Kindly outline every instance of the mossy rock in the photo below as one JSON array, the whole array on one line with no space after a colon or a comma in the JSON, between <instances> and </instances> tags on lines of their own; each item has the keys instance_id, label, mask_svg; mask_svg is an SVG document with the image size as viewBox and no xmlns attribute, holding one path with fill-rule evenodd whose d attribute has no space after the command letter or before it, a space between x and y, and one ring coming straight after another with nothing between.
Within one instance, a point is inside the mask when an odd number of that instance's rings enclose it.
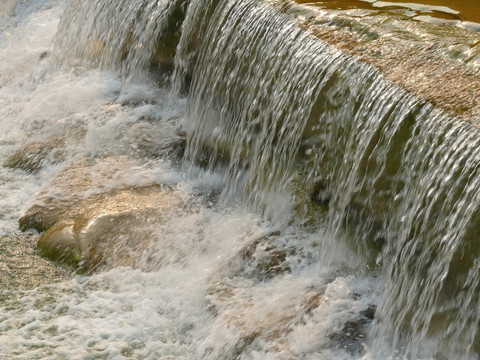
<instances>
[{"instance_id":1,"label":"mossy rock","mask_svg":"<svg viewBox=\"0 0 480 360\"><path fill-rule=\"evenodd\" d=\"M60 222L48 230L39 238L37 245L37 251L40 256L56 261L65 263L72 266L77 266L82 259L82 249L79 242L75 236L73 229L74 225L73 222Z\"/></svg>"}]
</instances>

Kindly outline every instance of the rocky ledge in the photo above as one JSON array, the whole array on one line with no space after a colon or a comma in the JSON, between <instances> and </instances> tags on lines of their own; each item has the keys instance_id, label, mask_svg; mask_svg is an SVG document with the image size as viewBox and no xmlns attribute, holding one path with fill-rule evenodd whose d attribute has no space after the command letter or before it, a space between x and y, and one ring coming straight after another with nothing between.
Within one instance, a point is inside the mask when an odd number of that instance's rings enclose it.
<instances>
[{"instance_id":1,"label":"rocky ledge","mask_svg":"<svg viewBox=\"0 0 480 360\"><path fill-rule=\"evenodd\" d=\"M480 34L469 26L456 25L446 21L435 21L434 17L422 22L420 17L412 17L412 11L368 9L327 9L316 6L309 6L290 1L272 1L273 5L296 19L303 28L314 36L370 64L381 71L384 77L449 114L471 122L475 127L480 127Z\"/></svg>"}]
</instances>

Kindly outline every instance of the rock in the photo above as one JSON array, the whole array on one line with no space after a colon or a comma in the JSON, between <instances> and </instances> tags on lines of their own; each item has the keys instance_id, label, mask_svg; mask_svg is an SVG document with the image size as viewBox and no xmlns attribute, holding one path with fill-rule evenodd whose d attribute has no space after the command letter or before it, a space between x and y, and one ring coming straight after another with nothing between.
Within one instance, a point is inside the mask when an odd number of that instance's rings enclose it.
<instances>
[{"instance_id":1,"label":"rock","mask_svg":"<svg viewBox=\"0 0 480 360\"><path fill-rule=\"evenodd\" d=\"M147 248L152 238L152 228L162 222L166 211L173 212L181 207L182 201L170 190L164 189L160 186L148 186L146 187L125 189L84 200L82 204L82 208L72 212L72 216L65 219L61 219L41 236L37 245L38 252L41 256L89 271L97 270L101 265L112 266L135 266L138 257L138 253Z\"/></svg>"},{"instance_id":2,"label":"rock","mask_svg":"<svg viewBox=\"0 0 480 360\"><path fill-rule=\"evenodd\" d=\"M52 260L62 262L72 266L79 264L82 258L82 250L80 244L74 235L73 229L74 225L72 222L60 222L48 230L39 238L37 245L37 251L40 256L48 258Z\"/></svg>"},{"instance_id":3,"label":"rock","mask_svg":"<svg viewBox=\"0 0 480 360\"><path fill-rule=\"evenodd\" d=\"M20 226L22 230L34 229L40 232L46 231L40 238L37 245L38 254L51 260L58 261L77 268L93 271L103 265L110 266L126 265L135 266L139 260L141 252L150 244L156 227L162 224L166 216L176 216L183 208L183 202L175 192L167 186L145 182L134 185L128 183L132 167L139 166L135 161L123 156L116 156L93 162L83 160L75 162L63 170L40 192L33 205L20 220Z\"/></svg>"},{"instance_id":4,"label":"rock","mask_svg":"<svg viewBox=\"0 0 480 360\"><path fill-rule=\"evenodd\" d=\"M319 180L314 183L314 185L312 191L310 195L310 199L315 202L319 204L324 206L328 206L330 202L331 196L331 194L328 189L328 183L324 180Z\"/></svg>"},{"instance_id":5,"label":"rock","mask_svg":"<svg viewBox=\"0 0 480 360\"><path fill-rule=\"evenodd\" d=\"M31 173L35 173L41 168L44 161L48 158L53 162L57 162L63 160L63 153L64 139L57 137L52 137L44 142L33 142L26 145L16 151L3 162L3 167L21 169Z\"/></svg>"},{"instance_id":6,"label":"rock","mask_svg":"<svg viewBox=\"0 0 480 360\"><path fill-rule=\"evenodd\" d=\"M186 11L189 1L187 0L174 0L169 2L165 10L165 19L168 19L162 25L164 30L159 32L159 36L157 40L157 47L152 60L155 65L173 68L176 49L180 39L182 24L185 18Z\"/></svg>"},{"instance_id":7,"label":"rock","mask_svg":"<svg viewBox=\"0 0 480 360\"><path fill-rule=\"evenodd\" d=\"M334 343L337 348L341 348L353 355L363 354L365 350L362 344L364 342L367 331L367 326L373 321L376 309L376 306L370 305L368 308L360 313L360 317L356 319L345 322L343 328L338 332L333 333L328 336L330 340Z\"/></svg>"},{"instance_id":8,"label":"rock","mask_svg":"<svg viewBox=\"0 0 480 360\"><path fill-rule=\"evenodd\" d=\"M72 163L58 173L55 177L37 196L34 203L19 220L20 230L25 231L33 228L39 232L44 232L60 220L71 218L103 201L108 194L113 193L119 189L131 187L127 184L110 184L113 177L121 177L121 173L128 174L131 168L138 165L135 161L121 156L117 156L104 159L96 163L85 160L79 160Z\"/></svg>"},{"instance_id":9,"label":"rock","mask_svg":"<svg viewBox=\"0 0 480 360\"><path fill-rule=\"evenodd\" d=\"M277 247L270 241L268 236L256 240L248 244L240 250L238 259L240 265L236 274L236 276L241 275L251 278L256 278L262 281L272 278L277 275L290 272L291 270L288 264L288 257L289 255L286 249L281 249Z\"/></svg>"},{"instance_id":10,"label":"rock","mask_svg":"<svg viewBox=\"0 0 480 360\"><path fill-rule=\"evenodd\" d=\"M478 81L479 71L479 47L480 35L474 31L470 31L459 26L452 26L448 24L438 24L421 21L412 21L412 16L398 12L373 10L365 8L361 10L364 16L351 16L349 9L342 9L336 6L321 13L303 5L291 2L287 7L279 0L276 6L296 19L300 26L319 39L360 59L376 68L389 80L401 87L441 109L452 116L465 119L478 128L480 124L478 115L480 110L480 85Z\"/></svg>"},{"instance_id":11,"label":"rock","mask_svg":"<svg viewBox=\"0 0 480 360\"><path fill-rule=\"evenodd\" d=\"M183 132L177 129L169 123L165 123L164 126L160 126L147 121L142 121L133 124L129 130L129 138L128 138L130 147L138 152L140 156L154 158L158 158L167 156L180 158L183 156L186 144L186 134Z\"/></svg>"},{"instance_id":12,"label":"rock","mask_svg":"<svg viewBox=\"0 0 480 360\"><path fill-rule=\"evenodd\" d=\"M222 325L235 330L236 336L223 346L220 352L216 357L232 359L236 358L255 342L259 341L267 343L272 342L278 345L271 349L274 354L282 353L292 356L287 358L295 358L291 352L292 345L289 339L289 334L304 321L306 316L321 304L324 291L324 288L314 288L291 282L291 293L279 295L276 291L275 286L271 287L267 284L260 289L253 287L245 287L244 279L230 279L226 281L213 282L209 288L209 299L216 315L216 321Z\"/></svg>"}]
</instances>

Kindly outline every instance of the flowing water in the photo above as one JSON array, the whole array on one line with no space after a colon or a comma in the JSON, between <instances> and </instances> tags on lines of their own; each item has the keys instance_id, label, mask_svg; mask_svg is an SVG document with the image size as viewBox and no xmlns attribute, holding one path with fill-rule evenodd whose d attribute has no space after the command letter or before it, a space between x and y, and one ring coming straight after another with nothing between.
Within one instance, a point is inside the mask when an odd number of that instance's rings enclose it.
<instances>
[{"instance_id":1,"label":"flowing water","mask_svg":"<svg viewBox=\"0 0 480 360\"><path fill-rule=\"evenodd\" d=\"M480 352L480 249L477 244L480 225L480 132L469 124L447 116L383 78L378 71L311 36L271 3L252 0L159 0L111 1L13 0L0 3L0 161L33 142L53 148L33 172L7 167L0 167L0 282L0 358L14 359L477 359ZM60 170L81 158L94 164L102 189L165 183L190 206L166 216L161 225L151 229L151 246L135 267L117 267L88 275L81 275L35 256L36 231L20 233L17 221ZM185 154L181 163L176 157L151 155L179 131L187 135ZM111 158L129 160L116 173L104 176Z\"/></svg>"}]
</instances>

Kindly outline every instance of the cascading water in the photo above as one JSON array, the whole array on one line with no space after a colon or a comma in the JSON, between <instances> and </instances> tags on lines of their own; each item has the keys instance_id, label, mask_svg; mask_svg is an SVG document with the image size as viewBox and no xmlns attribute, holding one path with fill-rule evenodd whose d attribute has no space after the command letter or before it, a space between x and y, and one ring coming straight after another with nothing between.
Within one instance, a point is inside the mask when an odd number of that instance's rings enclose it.
<instances>
[{"instance_id":1,"label":"cascading water","mask_svg":"<svg viewBox=\"0 0 480 360\"><path fill-rule=\"evenodd\" d=\"M192 159L210 146L211 162L225 156L231 187L240 188L248 203L264 207L277 208L270 192L284 192L295 173L295 158L305 151L308 181L322 182L331 196L328 225L337 242L344 238L363 254L383 263L382 294L371 338L375 344L391 341L393 347L409 357L423 357L421 346L430 336L445 344L437 352L475 354L478 341L478 260L474 233L479 224L480 164L478 130L436 112L430 105L420 102L385 80L375 71L319 42L310 35L302 31L286 16L278 15L269 5L253 1L228 1L216 5L197 51L188 110L191 139L189 153ZM192 30L188 18L184 26L185 38Z\"/></svg>"},{"instance_id":2,"label":"cascading water","mask_svg":"<svg viewBox=\"0 0 480 360\"><path fill-rule=\"evenodd\" d=\"M92 162L102 188L164 184L188 206L163 216L161 225L148 225L151 243L133 268L124 267L60 282L69 275L39 262L39 273L55 274L51 284L40 276L7 270L15 279L0 296L0 355L7 359L50 358L84 358L293 359L476 359L479 352L479 258L476 230L480 227L480 139L478 129L447 116L383 78L379 71L318 40L282 11L286 5L253 0L199 0L185 1L149 0L96 2L71 0L67 5L60 1L12 2L0 8L2 37L10 41L0 49L0 126L7 129L0 140L1 161L20 145L33 142L62 144L59 152L48 155L31 174L19 169L1 168L0 192L7 195L2 202L2 236L19 237L14 224L40 187L45 187L60 169L82 158ZM188 135L182 168L158 153L180 128ZM173 90L158 89L158 69L172 75ZM125 157L135 164L134 171L120 165L115 175L108 175L112 155L116 164ZM17 40L31 38L30 51L22 54ZM3 251L12 254L19 241L7 241ZM5 262L11 270L16 264L5 256ZM48 44L55 34L53 52Z\"/></svg>"},{"instance_id":3,"label":"cascading water","mask_svg":"<svg viewBox=\"0 0 480 360\"><path fill-rule=\"evenodd\" d=\"M85 63L120 70L127 77L138 77L147 70L154 63L171 66L176 46L180 33L171 29L179 29L184 15L186 5L185 1L163 1L140 0L131 2L106 1L99 3L89 1L86 5L83 1L72 1L68 7L59 25L55 41L56 55L60 61L68 64Z\"/></svg>"}]
</instances>

